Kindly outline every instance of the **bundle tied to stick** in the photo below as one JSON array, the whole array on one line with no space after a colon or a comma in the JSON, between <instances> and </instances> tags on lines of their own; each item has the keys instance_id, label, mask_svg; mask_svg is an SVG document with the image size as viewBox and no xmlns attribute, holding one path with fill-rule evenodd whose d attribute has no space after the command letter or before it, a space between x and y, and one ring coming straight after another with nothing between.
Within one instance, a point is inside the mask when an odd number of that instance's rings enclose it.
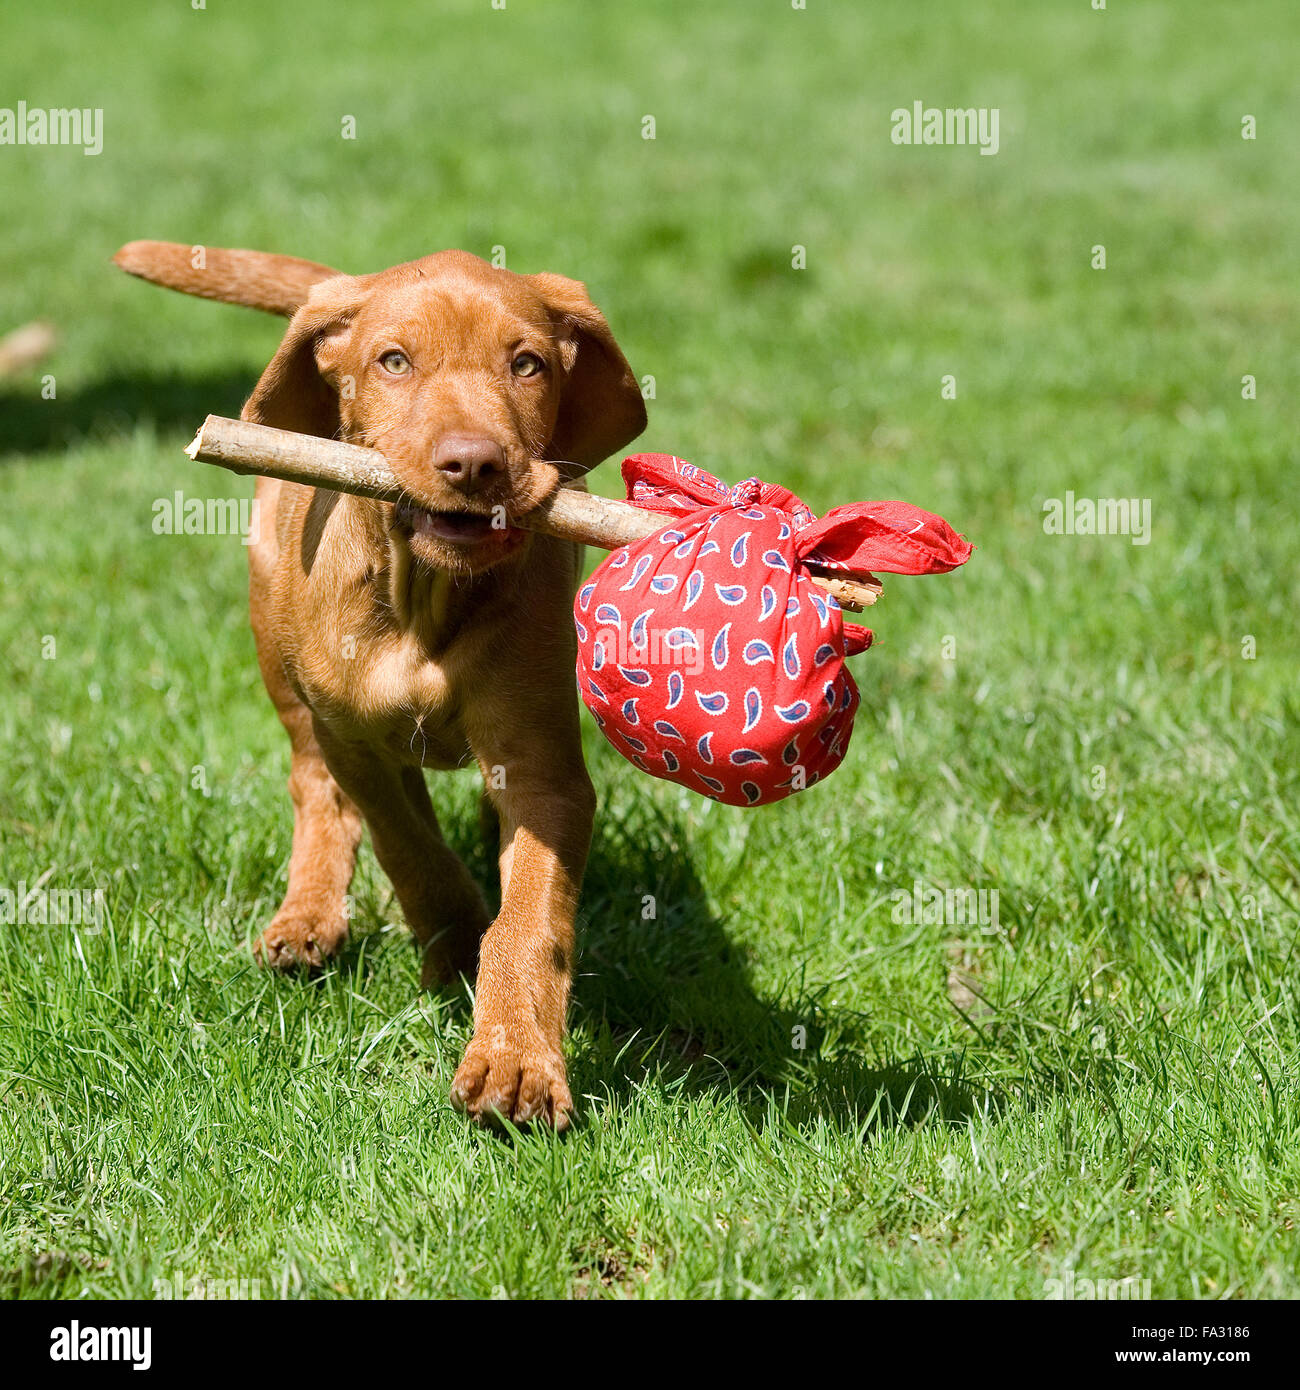
<instances>
[{"instance_id":1,"label":"bundle tied to stick","mask_svg":"<svg viewBox=\"0 0 1300 1390\"><path fill-rule=\"evenodd\" d=\"M860 694L844 660L868 648L874 634L842 617L874 604L883 588L874 570L908 574L943 573L964 564L973 549L943 518L901 501L854 502L818 517L789 490L752 477L732 487L675 455L639 454L622 463L628 501L603 498L559 484L563 465L547 465L554 485L542 499L502 518L503 524L613 551L579 590L574 604L579 692L609 743L639 769L730 805L750 806L777 801L824 779L845 757ZM394 502L409 497L381 453L370 449L210 415L188 451L192 458L229 469Z\"/></svg>"}]
</instances>

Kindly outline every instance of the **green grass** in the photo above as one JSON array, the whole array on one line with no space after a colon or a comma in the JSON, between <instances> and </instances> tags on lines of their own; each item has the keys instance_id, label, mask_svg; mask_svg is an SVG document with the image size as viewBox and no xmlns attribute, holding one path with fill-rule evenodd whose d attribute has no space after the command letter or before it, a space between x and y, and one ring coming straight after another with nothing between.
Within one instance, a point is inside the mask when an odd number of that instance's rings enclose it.
<instances>
[{"instance_id":1,"label":"green grass","mask_svg":"<svg viewBox=\"0 0 1300 1390\"><path fill-rule=\"evenodd\" d=\"M1300 239L1294 6L1269 2L889 6L667 3L612 7L469 0L428 7L264 6L38 7L6 16L5 101L105 108L105 152L0 147L7 208L0 323L50 317L63 332L50 401L35 374L0 386L1 883L103 889L110 917L99 935L44 925L0 926L0 1290L32 1296L149 1295L155 1279L258 1279L263 1296L1041 1296L1052 1277L1148 1280L1153 1297L1300 1295L1297 941L1300 870L1295 412ZM286 743L255 672L238 542L151 533L155 497L244 494L246 485L179 455L203 412L234 412L277 341L273 322L129 283L106 266L117 244L140 235L280 249L362 271L451 245L585 278L656 394L642 448L675 451L733 480L754 473L792 485L818 510L858 497L903 497L941 512L980 547L962 573L888 582L875 649L854 664L865 695L848 761L829 783L774 809L740 813L635 774L586 729L601 809L586 893L568 1061L581 1116L575 1133L503 1140L465 1126L446 1096L470 1023L467 993L419 997L416 960L382 875L364 854L351 948L319 981L272 978L252 966L248 944L279 902L290 842ZM892 146L889 111L914 102L1000 107L1002 152ZM1065 494L1151 498L1152 541L1045 535L1041 505ZM914 884L999 891L997 928L894 922L892 893ZM487 883L469 774L433 782L448 833Z\"/></svg>"}]
</instances>

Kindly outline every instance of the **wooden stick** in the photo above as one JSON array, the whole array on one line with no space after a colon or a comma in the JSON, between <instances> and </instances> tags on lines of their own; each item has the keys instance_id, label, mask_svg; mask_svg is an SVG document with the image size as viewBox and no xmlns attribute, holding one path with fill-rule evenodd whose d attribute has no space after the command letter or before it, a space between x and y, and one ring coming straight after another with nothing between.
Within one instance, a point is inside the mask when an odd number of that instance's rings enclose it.
<instances>
[{"instance_id":1,"label":"wooden stick","mask_svg":"<svg viewBox=\"0 0 1300 1390\"><path fill-rule=\"evenodd\" d=\"M218 465L236 473L265 476L393 502L406 495L383 455L372 449L209 414L186 453L196 461ZM643 509L621 502L563 486L530 511L509 518L511 525L609 550L640 540L681 519ZM849 579L811 565L814 583L831 593L845 609L856 612L875 603L883 587L877 578Z\"/></svg>"}]
</instances>

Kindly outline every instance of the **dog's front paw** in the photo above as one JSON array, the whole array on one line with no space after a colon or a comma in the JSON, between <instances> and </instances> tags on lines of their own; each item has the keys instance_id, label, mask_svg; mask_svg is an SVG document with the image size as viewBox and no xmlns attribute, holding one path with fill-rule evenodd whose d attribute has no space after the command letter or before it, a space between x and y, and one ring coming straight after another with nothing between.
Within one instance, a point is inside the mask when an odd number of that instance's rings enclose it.
<instances>
[{"instance_id":1,"label":"dog's front paw","mask_svg":"<svg viewBox=\"0 0 1300 1390\"><path fill-rule=\"evenodd\" d=\"M301 968L318 969L337 952L347 934L347 920L334 921L304 913L281 910L273 919L254 946L254 953L261 965L285 971Z\"/></svg>"},{"instance_id":2,"label":"dog's front paw","mask_svg":"<svg viewBox=\"0 0 1300 1390\"><path fill-rule=\"evenodd\" d=\"M485 1039L476 1033L454 1078L451 1093L453 1106L481 1123L492 1123L504 1118L518 1125L536 1122L550 1124L559 1132L568 1127L572 1113L572 1100L567 1083L563 1057L557 1048L548 1046L540 1036L523 1043L502 1028L494 1028Z\"/></svg>"}]
</instances>

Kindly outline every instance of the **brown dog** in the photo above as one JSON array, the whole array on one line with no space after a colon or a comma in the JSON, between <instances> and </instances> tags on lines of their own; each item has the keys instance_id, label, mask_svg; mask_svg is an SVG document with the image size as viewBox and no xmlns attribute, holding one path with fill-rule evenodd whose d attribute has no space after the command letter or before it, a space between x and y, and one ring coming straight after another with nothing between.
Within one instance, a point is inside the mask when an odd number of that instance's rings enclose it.
<instances>
[{"instance_id":1,"label":"brown dog","mask_svg":"<svg viewBox=\"0 0 1300 1390\"><path fill-rule=\"evenodd\" d=\"M580 750L571 605L579 558L573 545L498 524L542 498L558 471L538 460L566 461L569 481L631 441L647 422L638 386L602 315L577 282L553 275L520 276L453 250L358 278L290 257L210 249L192 260L191 247L139 241L120 250L115 262L134 275L189 293L293 316L287 334L242 412L246 420L375 447L384 453L410 497L397 505L259 478L260 539L249 548L252 625L263 679L292 742L290 789L296 813L287 894L256 947L262 961L281 967L316 966L338 950L348 931L346 900L363 821L423 953L423 983L447 980L478 962L473 1035L453 1083L453 1102L473 1115L566 1125L572 1105L561 1051L574 954L574 913L591 834L595 799ZM492 923L476 884L441 835L421 769L458 767L476 761L500 823L501 910Z\"/></svg>"}]
</instances>

